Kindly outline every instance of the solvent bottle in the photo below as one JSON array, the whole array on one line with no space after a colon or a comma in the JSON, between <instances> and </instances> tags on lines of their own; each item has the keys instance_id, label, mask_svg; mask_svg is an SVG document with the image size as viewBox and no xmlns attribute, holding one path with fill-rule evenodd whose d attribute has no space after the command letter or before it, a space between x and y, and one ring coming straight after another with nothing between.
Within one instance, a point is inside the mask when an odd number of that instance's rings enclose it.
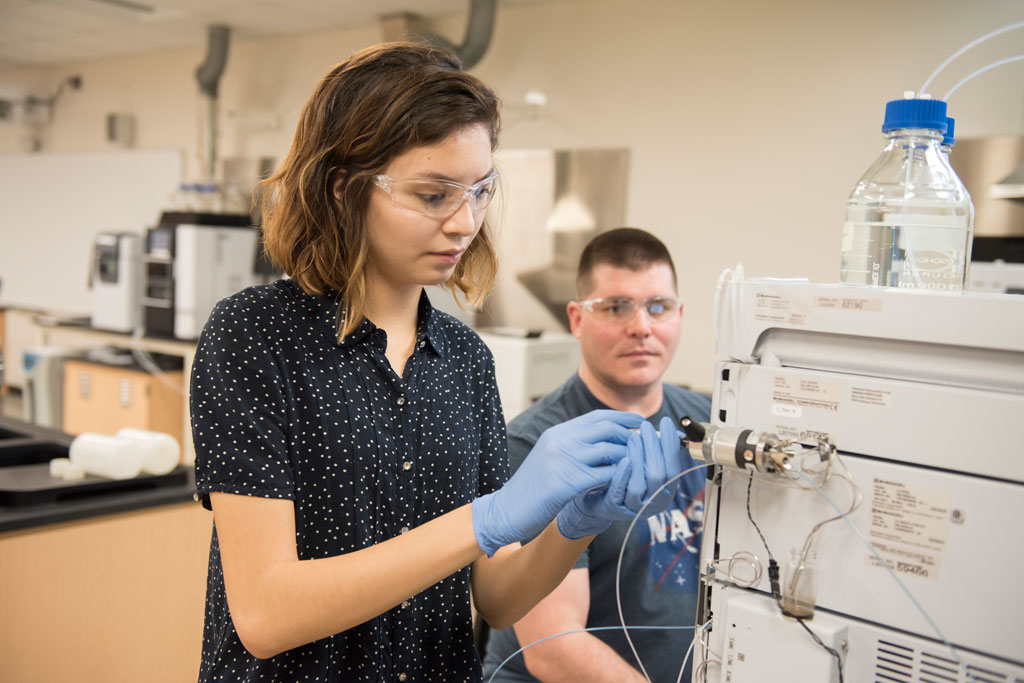
<instances>
[{"instance_id":1,"label":"solvent bottle","mask_svg":"<svg viewBox=\"0 0 1024 683\"><path fill-rule=\"evenodd\" d=\"M953 147L955 146L955 119L952 117L947 117L947 128L943 135L943 139L941 147L945 155L948 159Z\"/></svg>"},{"instance_id":2,"label":"solvent bottle","mask_svg":"<svg viewBox=\"0 0 1024 683\"><path fill-rule=\"evenodd\" d=\"M847 201L842 236L840 280L845 283L942 291L963 291L967 282L973 231L974 210L969 194L950 164L942 148L944 134L948 127L945 102L926 98L915 98L911 92L905 98L888 102L882 130L886 135L886 145L881 155L860 179Z\"/></svg>"}]
</instances>

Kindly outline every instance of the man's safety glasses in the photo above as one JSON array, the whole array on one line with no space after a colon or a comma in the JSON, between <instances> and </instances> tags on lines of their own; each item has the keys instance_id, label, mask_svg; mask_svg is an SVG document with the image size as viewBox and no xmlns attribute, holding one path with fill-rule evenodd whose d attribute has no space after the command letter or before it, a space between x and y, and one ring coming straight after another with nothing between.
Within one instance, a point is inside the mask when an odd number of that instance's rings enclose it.
<instances>
[{"instance_id":1,"label":"man's safety glasses","mask_svg":"<svg viewBox=\"0 0 1024 683\"><path fill-rule=\"evenodd\" d=\"M399 179L384 175L376 175L372 177L374 183L390 195L394 205L421 215L441 220L446 220L453 216L467 200L473 213L483 212L492 200L497 187L498 173L495 171L485 178L470 186L451 181L419 178L413 179Z\"/></svg>"},{"instance_id":2,"label":"man's safety glasses","mask_svg":"<svg viewBox=\"0 0 1024 683\"><path fill-rule=\"evenodd\" d=\"M615 322L627 322L633 318L637 310L641 306L645 309L651 321L655 323L667 322L674 319L681 311L679 299L674 297L656 296L639 301L623 297L596 298L577 302L600 319Z\"/></svg>"}]
</instances>

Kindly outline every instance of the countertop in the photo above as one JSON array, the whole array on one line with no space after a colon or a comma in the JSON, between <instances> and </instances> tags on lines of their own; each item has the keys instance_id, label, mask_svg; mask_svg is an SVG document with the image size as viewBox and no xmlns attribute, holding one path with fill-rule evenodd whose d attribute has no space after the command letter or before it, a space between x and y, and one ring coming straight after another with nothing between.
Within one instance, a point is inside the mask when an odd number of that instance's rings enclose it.
<instances>
[{"instance_id":1,"label":"countertop","mask_svg":"<svg viewBox=\"0 0 1024 683\"><path fill-rule=\"evenodd\" d=\"M0 505L0 532L8 531L94 517L194 500L194 467L180 465L174 471L161 477L144 475L134 479L111 483L111 490L101 491L93 490L87 494L67 496L56 500L25 505ZM0 416L0 433L15 433L20 436L0 439L0 467L4 466L4 452L12 446L39 446L48 451L57 453L56 457L66 457L67 448L75 436L8 417Z\"/></svg>"}]
</instances>

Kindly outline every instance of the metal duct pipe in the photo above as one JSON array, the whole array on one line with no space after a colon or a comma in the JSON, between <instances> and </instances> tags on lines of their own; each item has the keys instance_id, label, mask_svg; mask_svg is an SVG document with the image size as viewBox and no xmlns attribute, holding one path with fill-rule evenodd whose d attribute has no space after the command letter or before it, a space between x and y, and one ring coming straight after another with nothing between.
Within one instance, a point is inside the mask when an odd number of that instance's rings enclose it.
<instances>
[{"instance_id":1,"label":"metal duct pipe","mask_svg":"<svg viewBox=\"0 0 1024 683\"><path fill-rule=\"evenodd\" d=\"M430 43L450 49L459 57L463 64L463 68L467 70L473 67L481 60L489 46L493 31L496 12L496 0L470 0L469 15L465 37L462 43L456 46L442 36L431 32L424 36Z\"/></svg>"},{"instance_id":2,"label":"metal duct pipe","mask_svg":"<svg viewBox=\"0 0 1024 683\"><path fill-rule=\"evenodd\" d=\"M213 98L217 98L219 80L225 68L227 62L230 32L230 27L222 25L209 25L208 30L208 41L206 59L196 70L196 77L202 92Z\"/></svg>"},{"instance_id":3,"label":"metal duct pipe","mask_svg":"<svg viewBox=\"0 0 1024 683\"><path fill-rule=\"evenodd\" d=\"M382 16L381 21L385 40L407 40L411 37L453 51L460 59L464 69L468 70L477 64L483 57L488 47L492 36L496 12L496 0L470 0L469 15L465 37L461 45L456 46L446 38L426 28L425 23L419 15L405 12Z\"/></svg>"},{"instance_id":4,"label":"metal duct pipe","mask_svg":"<svg viewBox=\"0 0 1024 683\"><path fill-rule=\"evenodd\" d=\"M207 107L206 126L206 172L207 180L211 180L215 177L218 129L217 124L217 102L219 81L227 63L230 33L230 27L222 25L209 25L208 30L208 38L207 53L204 61L196 70L196 77L201 92L206 98Z\"/></svg>"}]
</instances>

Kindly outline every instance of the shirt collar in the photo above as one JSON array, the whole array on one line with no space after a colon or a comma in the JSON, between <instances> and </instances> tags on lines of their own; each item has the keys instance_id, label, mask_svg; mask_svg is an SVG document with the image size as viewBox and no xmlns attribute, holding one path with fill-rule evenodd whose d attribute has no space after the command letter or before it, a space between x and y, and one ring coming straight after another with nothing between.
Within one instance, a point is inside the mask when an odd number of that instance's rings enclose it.
<instances>
[{"instance_id":1,"label":"shirt collar","mask_svg":"<svg viewBox=\"0 0 1024 683\"><path fill-rule=\"evenodd\" d=\"M436 313L425 291L422 290L417 311L417 346L424 342L438 355L444 355L447 351L447 344L442 317ZM378 328L369 320L364 318L359 325L338 344L342 347L350 347L366 342L373 342L382 336L377 334ZM320 317L322 324L326 324L329 328L332 339L336 340L342 312L340 297L328 299L333 302Z\"/></svg>"},{"instance_id":2,"label":"shirt collar","mask_svg":"<svg viewBox=\"0 0 1024 683\"><path fill-rule=\"evenodd\" d=\"M444 328L442 317L436 312L424 290L421 294L418 310L419 329L417 334L418 342L426 341L437 355L446 355L448 347L448 343Z\"/></svg>"}]
</instances>

